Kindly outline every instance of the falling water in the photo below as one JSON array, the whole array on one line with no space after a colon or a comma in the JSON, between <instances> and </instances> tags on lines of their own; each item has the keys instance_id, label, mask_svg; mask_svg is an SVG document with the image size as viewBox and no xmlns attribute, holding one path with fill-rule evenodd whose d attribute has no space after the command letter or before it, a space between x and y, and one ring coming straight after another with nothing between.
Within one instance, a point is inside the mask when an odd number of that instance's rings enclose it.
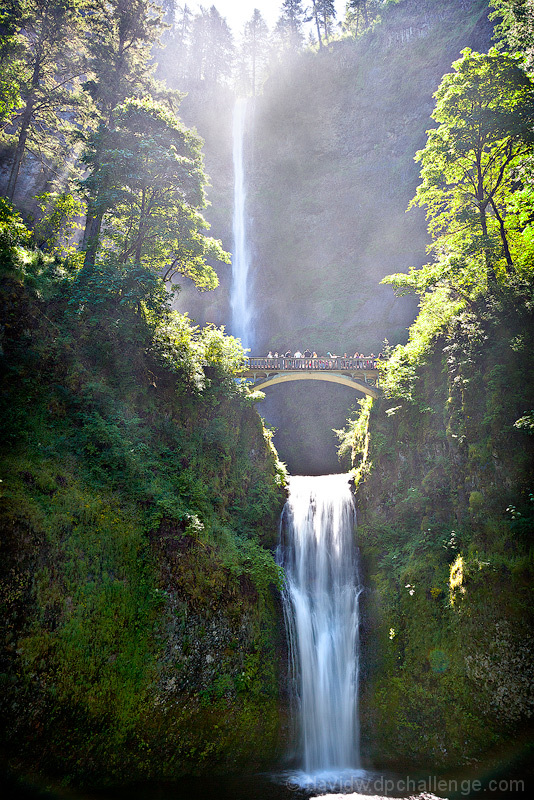
<instances>
[{"instance_id":1,"label":"falling water","mask_svg":"<svg viewBox=\"0 0 534 800\"><path fill-rule=\"evenodd\" d=\"M233 335L241 339L243 346L251 348L253 344L251 327L252 307L248 292L249 255L247 242L245 212L246 195L244 161L244 149L245 127L247 115L247 99L237 99L234 109L233 120L233 150L234 184L233 246L231 299L232 319L231 331Z\"/></svg>"},{"instance_id":2,"label":"falling water","mask_svg":"<svg viewBox=\"0 0 534 800\"><path fill-rule=\"evenodd\" d=\"M302 744L303 768L306 774L359 769L358 684L359 659L358 642L358 600L360 589L356 549L354 543L355 511L347 474L313 477L294 476L290 480L290 496L283 511L279 560L286 572L284 603Z\"/></svg>"}]
</instances>

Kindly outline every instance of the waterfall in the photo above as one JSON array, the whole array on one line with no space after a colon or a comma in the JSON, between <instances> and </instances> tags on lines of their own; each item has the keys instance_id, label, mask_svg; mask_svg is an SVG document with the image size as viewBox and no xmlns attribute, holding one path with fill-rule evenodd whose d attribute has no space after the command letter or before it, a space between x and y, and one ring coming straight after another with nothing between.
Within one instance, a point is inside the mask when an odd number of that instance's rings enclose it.
<instances>
[{"instance_id":1,"label":"waterfall","mask_svg":"<svg viewBox=\"0 0 534 800\"><path fill-rule=\"evenodd\" d=\"M278 558L285 571L284 605L302 748L302 764L305 774L359 769L358 681L359 664L358 615L359 580L357 554L354 542L355 510L347 475L328 475L313 477L294 476L290 478L290 495L283 512Z\"/></svg>"},{"instance_id":2,"label":"waterfall","mask_svg":"<svg viewBox=\"0 0 534 800\"><path fill-rule=\"evenodd\" d=\"M251 329L252 307L248 291L249 253L247 244L245 211L246 195L244 159L244 144L247 113L247 99L241 98L236 101L233 116L233 150L234 184L233 243L231 302L232 318L231 330L233 335L240 338L244 347L253 347L253 333Z\"/></svg>"}]
</instances>

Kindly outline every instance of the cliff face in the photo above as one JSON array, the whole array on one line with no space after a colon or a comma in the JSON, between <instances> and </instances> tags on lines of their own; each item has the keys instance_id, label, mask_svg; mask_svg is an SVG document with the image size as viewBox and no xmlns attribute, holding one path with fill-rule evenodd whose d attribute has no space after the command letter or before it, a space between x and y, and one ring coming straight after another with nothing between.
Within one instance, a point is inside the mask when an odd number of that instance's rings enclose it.
<instances>
[{"instance_id":1,"label":"cliff face","mask_svg":"<svg viewBox=\"0 0 534 800\"><path fill-rule=\"evenodd\" d=\"M360 426L359 449L363 454L358 492L360 545L369 588L364 599L365 630L362 644L365 662L361 713L365 744L375 760L400 766L407 763L450 767L482 761L506 748L511 739L517 743L508 759L525 757L522 735L531 725L534 700L532 681L532 591L531 532L534 519L532 488L534 453L530 412L534 399L532 379L532 310L523 297L484 303L461 315L414 372L411 400L395 392L375 404L369 414L367 432Z\"/></svg>"},{"instance_id":2,"label":"cliff face","mask_svg":"<svg viewBox=\"0 0 534 800\"><path fill-rule=\"evenodd\" d=\"M305 53L283 64L270 78L251 110L247 149L247 200L256 350L262 353L310 348L322 353L380 352L384 338L393 344L403 340L417 310L412 298L395 299L390 288L379 284L384 275L424 264L427 235L421 212L404 213L418 182L418 168L412 157L423 144L434 103L432 94L464 46L487 51L492 33L484 0L465 1L407 0L388 8L381 25L361 39L339 41L317 53ZM278 429L274 439L279 452L293 473L338 471L332 428L341 428L355 397L345 390L333 395L319 384L291 385L271 389L259 412ZM224 214L213 205L207 215L226 249L232 251L231 226L232 190L230 101L192 95L181 106L187 124L196 124L206 141L206 164L213 183L210 197L225 199ZM184 289L177 305L200 321L229 322L230 275L226 271L216 292L200 296L183 282Z\"/></svg>"},{"instance_id":3,"label":"cliff face","mask_svg":"<svg viewBox=\"0 0 534 800\"><path fill-rule=\"evenodd\" d=\"M280 578L271 552L277 538L277 519L285 498L284 476L259 418L224 367L214 364L187 373L195 361L173 366L173 340L157 340L138 316L118 307L73 318L61 291L46 301L14 275L6 275L2 284L2 478L0 499L2 639L2 746L12 765L92 783L173 778L185 772L222 771L265 763L276 753L284 712L278 689L282 623L274 588ZM178 335L187 342L187 323Z\"/></svg>"}]
</instances>

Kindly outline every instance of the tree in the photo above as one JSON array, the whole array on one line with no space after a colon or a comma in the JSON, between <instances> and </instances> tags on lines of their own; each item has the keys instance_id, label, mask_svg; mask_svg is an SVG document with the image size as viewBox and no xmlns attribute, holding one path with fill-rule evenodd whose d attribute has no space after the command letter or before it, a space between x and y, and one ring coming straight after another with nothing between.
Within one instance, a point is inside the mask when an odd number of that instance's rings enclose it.
<instances>
[{"instance_id":1,"label":"tree","mask_svg":"<svg viewBox=\"0 0 534 800\"><path fill-rule=\"evenodd\" d=\"M348 0L346 6L346 13L344 27L353 33L357 37L369 28L379 15L381 3L381 0Z\"/></svg>"},{"instance_id":2,"label":"tree","mask_svg":"<svg viewBox=\"0 0 534 800\"><path fill-rule=\"evenodd\" d=\"M453 63L454 72L445 76L436 94L437 104L432 116L439 126L429 131L426 146L416 154L416 160L422 162L421 181L411 205L426 206L430 232L435 239L434 248L438 253L457 258L480 252L483 256L488 280L495 281L498 265L509 271L514 267L509 238L509 227L514 222L510 204L511 196L516 188L517 168L534 148L534 83L522 68L520 58L492 50L486 55L465 49L460 60Z\"/></svg>"},{"instance_id":3,"label":"tree","mask_svg":"<svg viewBox=\"0 0 534 800\"><path fill-rule=\"evenodd\" d=\"M80 37L84 20L82 0L28 0L24 3L12 4L18 13L20 68L18 72L18 93L20 100L13 101L18 107L14 113L6 113L4 123L13 125L16 131L13 136L14 150L6 193L9 199L13 199L24 154L28 148L41 159L51 159L65 143L65 138L74 128L68 112L79 111L83 102L83 94L80 90L79 78L82 72Z\"/></svg>"},{"instance_id":4,"label":"tree","mask_svg":"<svg viewBox=\"0 0 534 800\"><path fill-rule=\"evenodd\" d=\"M170 24L169 30L162 35L162 42L165 48L163 55L158 60L158 77L163 77L169 87L173 89L184 88L188 61L193 14L190 7L186 3L180 6L172 3L172 16L170 10L164 20Z\"/></svg>"},{"instance_id":5,"label":"tree","mask_svg":"<svg viewBox=\"0 0 534 800\"><path fill-rule=\"evenodd\" d=\"M91 4L87 12L89 34L86 41L88 70L91 76L84 86L93 98L99 119L107 123L114 108L127 97L146 93L154 88L153 76L154 68L152 61L153 50L163 31L161 8L148 0L90 0Z\"/></svg>"},{"instance_id":6,"label":"tree","mask_svg":"<svg viewBox=\"0 0 534 800\"><path fill-rule=\"evenodd\" d=\"M491 0L490 4L496 10L489 15L491 19L500 20L496 28L496 34L504 39L507 47L511 52L523 54L526 60L526 66L530 71L534 71L534 0Z\"/></svg>"},{"instance_id":7,"label":"tree","mask_svg":"<svg viewBox=\"0 0 534 800\"><path fill-rule=\"evenodd\" d=\"M269 51L269 29L259 10L255 8L249 21L245 23L241 50L252 97L256 95L256 89L258 80L258 76L265 68L268 61Z\"/></svg>"},{"instance_id":8,"label":"tree","mask_svg":"<svg viewBox=\"0 0 534 800\"><path fill-rule=\"evenodd\" d=\"M320 49L323 45L323 37L327 42L332 31L332 25L336 15L335 6L333 0L312 0L312 16L315 21Z\"/></svg>"},{"instance_id":9,"label":"tree","mask_svg":"<svg viewBox=\"0 0 534 800\"><path fill-rule=\"evenodd\" d=\"M189 60L189 75L195 82L205 82L212 86L222 82L231 76L235 54L232 33L225 19L220 15L214 5L208 10L202 8L198 14L193 19Z\"/></svg>"},{"instance_id":10,"label":"tree","mask_svg":"<svg viewBox=\"0 0 534 800\"><path fill-rule=\"evenodd\" d=\"M35 197L41 212L33 227L33 239L38 248L65 257L69 254L72 260L74 248L71 244L73 233L80 228L79 219L84 215L84 207L80 199L66 191L61 192L46 192Z\"/></svg>"},{"instance_id":11,"label":"tree","mask_svg":"<svg viewBox=\"0 0 534 800\"><path fill-rule=\"evenodd\" d=\"M92 97L96 108L97 130L88 138L88 156L95 169L98 162L100 149L103 153L108 147L105 136L113 134L113 110L128 97L135 94L142 96L150 94L154 87L151 58L152 50L162 31L161 15L149 0L93 0L88 13L88 24L92 32L87 42L88 56L88 65L92 78L86 82L85 87ZM103 181L85 183L87 210L83 242L85 250L85 269L93 267L98 246L103 215L107 209L106 191Z\"/></svg>"},{"instance_id":12,"label":"tree","mask_svg":"<svg viewBox=\"0 0 534 800\"><path fill-rule=\"evenodd\" d=\"M199 210L206 205L204 188L207 180L203 170L200 138L185 126L164 106L149 99L130 98L114 110L112 131L105 131L103 144L94 140L93 148L86 153L85 162L90 171L84 185L92 195L100 197L103 229L99 254L101 259L118 263L126 271L141 267L169 282L177 272L189 276L200 290L216 288L218 278L206 259L228 262L229 258L218 241L206 236L203 232L208 226Z\"/></svg>"},{"instance_id":13,"label":"tree","mask_svg":"<svg viewBox=\"0 0 534 800\"><path fill-rule=\"evenodd\" d=\"M304 39L303 32L303 24L307 19L305 10L302 6L302 0L284 0L282 4L281 13L276 25L276 31L289 49L295 51L301 48Z\"/></svg>"},{"instance_id":14,"label":"tree","mask_svg":"<svg viewBox=\"0 0 534 800\"><path fill-rule=\"evenodd\" d=\"M23 55L24 51L23 37L19 34L22 26L22 11L19 0L13 0L6 4L5 8L0 11L0 128L10 123L15 110L23 104L20 92L24 69Z\"/></svg>"}]
</instances>

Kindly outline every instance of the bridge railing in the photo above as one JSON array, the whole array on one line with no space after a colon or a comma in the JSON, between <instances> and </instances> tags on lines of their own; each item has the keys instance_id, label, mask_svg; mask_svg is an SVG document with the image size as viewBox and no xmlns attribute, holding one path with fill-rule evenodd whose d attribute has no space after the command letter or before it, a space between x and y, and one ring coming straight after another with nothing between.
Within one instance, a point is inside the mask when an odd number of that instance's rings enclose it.
<instances>
[{"instance_id":1,"label":"bridge railing","mask_svg":"<svg viewBox=\"0 0 534 800\"><path fill-rule=\"evenodd\" d=\"M338 370L360 370L377 369L377 358L353 357L336 357L298 358L281 356L279 357L245 357L245 368L252 370L256 369L263 370Z\"/></svg>"}]
</instances>

